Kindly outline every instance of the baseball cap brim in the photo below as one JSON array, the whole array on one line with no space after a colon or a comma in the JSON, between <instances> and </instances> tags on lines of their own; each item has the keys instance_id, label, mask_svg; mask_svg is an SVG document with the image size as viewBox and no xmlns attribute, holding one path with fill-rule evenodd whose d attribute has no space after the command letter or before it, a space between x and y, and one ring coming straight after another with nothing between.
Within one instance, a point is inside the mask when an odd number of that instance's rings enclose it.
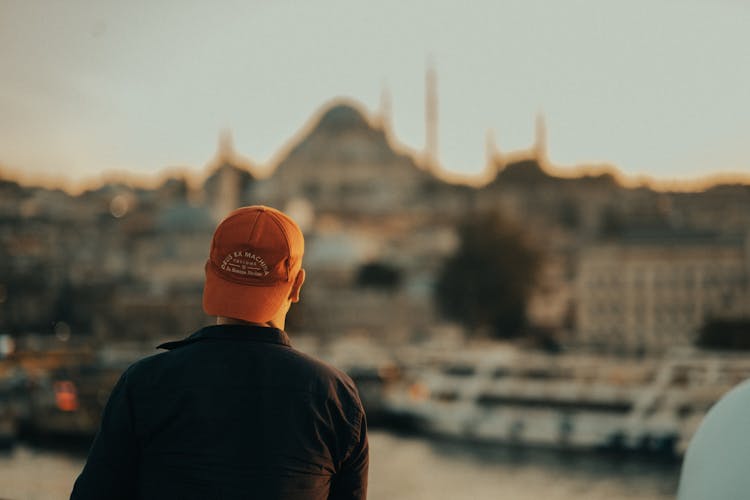
<instances>
[{"instance_id":1,"label":"baseball cap brim","mask_svg":"<svg viewBox=\"0 0 750 500\"><path fill-rule=\"evenodd\" d=\"M249 286L232 282L219 276L210 261L205 266L205 280L203 296L203 309L209 316L220 316L258 323L265 323L271 320L281 307L290 294L293 281L282 281L266 286Z\"/></svg>"}]
</instances>

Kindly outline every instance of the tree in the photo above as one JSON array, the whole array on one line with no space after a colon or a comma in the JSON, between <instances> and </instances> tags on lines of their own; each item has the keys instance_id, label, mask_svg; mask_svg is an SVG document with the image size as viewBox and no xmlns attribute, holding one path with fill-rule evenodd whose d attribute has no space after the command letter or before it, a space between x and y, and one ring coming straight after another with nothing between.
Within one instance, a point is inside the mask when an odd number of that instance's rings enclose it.
<instances>
[{"instance_id":1,"label":"tree","mask_svg":"<svg viewBox=\"0 0 750 500\"><path fill-rule=\"evenodd\" d=\"M623 217L614 207L606 207L600 215L600 234L605 237L609 238L619 236L622 234L625 228L625 222Z\"/></svg>"},{"instance_id":2,"label":"tree","mask_svg":"<svg viewBox=\"0 0 750 500\"><path fill-rule=\"evenodd\" d=\"M387 263L374 261L364 264L358 270L356 280L357 286L365 288L374 288L386 291L392 291L398 288L401 282L401 273L399 269Z\"/></svg>"},{"instance_id":3,"label":"tree","mask_svg":"<svg viewBox=\"0 0 750 500\"><path fill-rule=\"evenodd\" d=\"M750 350L750 318L722 319L708 318L700 330L695 343L698 347L705 349L726 350L741 350L745 351Z\"/></svg>"},{"instance_id":4,"label":"tree","mask_svg":"<svg viewBox=\"0 0 750 500\"><path fill-rule=\"evenodd\" d=\"M526 324L526 305L537 282L541 261L541 254L529 242L521 228L495 214L485 214L468 218L458 227L460 243L456 253L445 260L438 274L434 296L438 309L444 317L464 324L470 333L487 328L495 337L508 338L519 336Z\"/></svg>"}]
</instances>

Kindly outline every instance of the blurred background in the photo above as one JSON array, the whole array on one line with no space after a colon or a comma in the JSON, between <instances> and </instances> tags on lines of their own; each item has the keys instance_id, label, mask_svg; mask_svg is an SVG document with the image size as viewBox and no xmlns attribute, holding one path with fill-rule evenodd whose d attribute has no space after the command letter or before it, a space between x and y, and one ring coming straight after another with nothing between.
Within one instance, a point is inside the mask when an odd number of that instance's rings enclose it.
<instances>
[{"instance_id":1,"label":"blurred background","mask_svg":"<svg viewBox=\"0 0 750 500\"><path fill-rule=\"evenodd\" d=\"M49 2L0 1L0 384L0 497L12 499L67 499L114 382L130 363L212 321L201 312L203 269L214 227L233 207L267 204L289 212L305 232L307 282L286 326L295 347L345 369L358 384L371 425L371 499L673 499L682 455L703 416L721 395L750 375L750 124L746 97L750 82L750 8L740 2L697 0L679 2L472 2L288 2Z\"/></svg>"}]
</instances>

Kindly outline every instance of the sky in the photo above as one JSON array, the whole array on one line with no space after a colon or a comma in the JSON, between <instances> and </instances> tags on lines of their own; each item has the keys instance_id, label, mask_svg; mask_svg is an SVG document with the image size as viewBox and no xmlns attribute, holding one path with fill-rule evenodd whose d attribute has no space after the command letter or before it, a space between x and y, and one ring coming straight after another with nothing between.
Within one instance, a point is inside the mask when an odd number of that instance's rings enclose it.
<instances>
[{"instance_id":1,"label":"sky","mask_svg":"<svg viewBox=\"0 0 750 500\"><path fill-rule=\"evenodd\" d=\"M491 130L500 152L529 148L533 141L535 117L541 112L546 122L549 161L562 168L599 163L613 164L629 177L647 176L661 180L692 179L722 173L750 174L750 4L744 0L532 0L462 1L358 0L178 1L0 0L0 167L22 175L78 181L113 171L153 174L178 165L200 170L214 157L220 131L231 129L236 151L258 164L267 165L323 106L340 97L356 100L374 117L379 113L384 87L390 95L392 134L405 146L419 152L425 144L425 72L430 61L437 73L439 160L444 169L473 176L486 166L486 137Z\"/></svg>"}]
</instances>

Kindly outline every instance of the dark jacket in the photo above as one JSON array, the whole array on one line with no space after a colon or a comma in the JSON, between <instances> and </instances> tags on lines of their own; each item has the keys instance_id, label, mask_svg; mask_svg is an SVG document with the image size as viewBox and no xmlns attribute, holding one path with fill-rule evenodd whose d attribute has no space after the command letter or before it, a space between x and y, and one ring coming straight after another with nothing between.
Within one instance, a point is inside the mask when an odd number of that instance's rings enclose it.
<instances>
[{"instance_id":1,"label":"dark jacket","mask_svg":"<svg viewBox=\"0 0 750 500\"><path fill-rule=\"evenodd\" d=\"M73 489L71 499L181 499L362 499L367 496L368 446L364 413L354 384L347 375L292 348L285 332L272 328L238 325L206 326L185 340L159 345L170 351L140 360L125 371L112 392L86 464Z\"/></svg>"}]
</instances>

